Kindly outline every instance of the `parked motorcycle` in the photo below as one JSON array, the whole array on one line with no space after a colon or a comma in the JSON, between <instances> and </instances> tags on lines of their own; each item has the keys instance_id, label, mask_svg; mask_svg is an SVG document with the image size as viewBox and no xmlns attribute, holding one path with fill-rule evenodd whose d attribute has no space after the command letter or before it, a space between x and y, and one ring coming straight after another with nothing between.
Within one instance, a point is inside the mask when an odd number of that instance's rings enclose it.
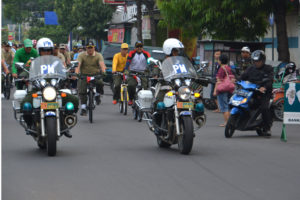
<instances>
[{"instance_id":1,"label":"parked motorcycle","mask_svg":"<svg viewBox=\"0 0 300 200\"><path fill-rule=\"evenodd\" d=\"M255 104L253 100L254 100L254 96L255 92L259 92L259 85L255 84L248 81L240 81L236 83L240 88L234 93L230 100L229 105L232 106L231 112L225 128L225 138L229 138L233 136L235 130L246 131L251 130L255 130L259 136L263 136L263 123L262 114L260 106ZM269 106L271 107L272 99Z\"/></svg>"},{"instance_id":2,"label":"parked motorcycle","mask_svg":"<svg viewBox=\"0 0 300 200\"><path fill-rule=\"evenodd\" d=\"M76 125L77 121L74 104L71 102L66 102L67 93L72 93L68 90L61 90L61 88L64 84L63 81L67 78L66 71L60 59L54 56L42 56L33 60L29 71L29 80L30 84L29 91L25 90L15 90L14 97L13 106L15 118L25 130L27 134L32 136L41 150L46 148L48 156L55 156L57 149L57 142L62 135L67 135L71 129ZM16 63L21 67L25 64L22 63ZM27 101L23 101L25 97Z\"/></svg>"},{"instance_id":3,"label":"parked motorcycle","mask_svg":"<svg viewBox=\"0 0 300 200\"><path fill-rule=\"evenodd\" d=\"M189 154L192 149L194 137L195 137L195 131L201 128L205 123L204 107L201 101L200 93L194 92L191 88L192 83L197 79L197 74L195 69L187 58L179 56L174 56L166 59L160 66L162 72L163 78L157 78L158 82L153 90L142 90L142 93L138 93L138 100L140 108L143 112L143 116L152 132L154 132L157 138L157 143L159 147L169 147L174 144L178 144L179 151L183 154ZM167 91L162 102L155 102L158 92L162 89L167 89ZM197 127L195 130L193 120L197 123Z\"/></svg>"}]
</instances>

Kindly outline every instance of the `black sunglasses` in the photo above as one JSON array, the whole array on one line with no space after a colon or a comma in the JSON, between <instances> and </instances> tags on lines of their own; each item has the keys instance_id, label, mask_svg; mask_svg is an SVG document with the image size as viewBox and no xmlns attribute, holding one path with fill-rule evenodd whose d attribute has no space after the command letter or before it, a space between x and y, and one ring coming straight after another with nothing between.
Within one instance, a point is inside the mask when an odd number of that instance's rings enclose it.
<instances>
[{"instance_id":1,"label":"black sunglasses","mask_svg":"<svg viewBox=\"0 0 300 200\"><path fill-rule=\"evenodd\" d=\"M143 45L137 45L136 48L143 48Z\"/></svg>"},{"instance_id":2,"label":"black sunglasses","mask_svg":"<svg viewBox=\"0 0 300 200\"><path fill-rule=\"evenodd\" d=\"M51 52L53 50L51 49L43 49L40 51L47 52Z\"/></svg>"}]
</instances>

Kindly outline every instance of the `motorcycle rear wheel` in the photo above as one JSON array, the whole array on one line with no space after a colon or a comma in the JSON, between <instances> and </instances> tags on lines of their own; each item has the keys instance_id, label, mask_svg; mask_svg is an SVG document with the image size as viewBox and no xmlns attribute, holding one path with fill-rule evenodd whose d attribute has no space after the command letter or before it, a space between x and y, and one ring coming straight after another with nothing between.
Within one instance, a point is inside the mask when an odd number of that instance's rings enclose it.
<instances>
[{"instance_id":1,"label":"motorcycle rear wheel","mask_svg":"<svg viewBox=\"0 0 300 200\"><path fill-rule=\"evenodd\" d=\"M180 127L182 134L179 136L178 141L178 147L180 151L181 154L185 154L185 155L189 154L192 148L193 144L194 134L193 121L191 117L192 116L182 116L180 122Z\"/></svg>"},{"instance_id":2,"label":"motorcycle rear wheel","mask_svg":"<svg viewBox=\"0 0 300 200\"><path fill-rule=\"evenodd\" d=\"M230 115L230 116L225 127L225 137L227 138L231 138L233 136L235 129L236 119L237 119L236 116Z\"/></svg>"},{"instance_id":3,"label":"motorcycle rear wheel","mask_svg":"<svg viewBox=\"0 0 300 200\"><path fill-rule=\"evenodd\" d=\"M274 104L272 107L273 107L273 114L276 119L280 121L283 121L284 104L284 98L279 98Z\"/></svg>"},{"instance_id":4,"label":"motorcycle rear wheel","mask_svg":"<svg viewBox=\"0 0 300 200\"><path fill-rule=\"evenodd\" d=\"M47 150L48 156L54 156L56 155L57 139L57 124L56 117L47 117L45 120L45 128L47 136Z\"/></svg>"}]
</instances>

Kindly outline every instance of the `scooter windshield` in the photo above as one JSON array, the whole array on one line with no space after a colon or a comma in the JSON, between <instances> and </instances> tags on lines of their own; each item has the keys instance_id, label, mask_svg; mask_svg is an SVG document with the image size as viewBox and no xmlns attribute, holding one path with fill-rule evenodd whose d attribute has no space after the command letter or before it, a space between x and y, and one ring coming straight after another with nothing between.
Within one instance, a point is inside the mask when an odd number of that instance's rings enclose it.
<instances>
[{"instance_id":1,"label":"scooter windshield","mask_svg":"<svg viewBox=\"0 0 300 200\"><path fill-rule=\"evenodd\" d=\"M29 80L32 81L38 79L55 78L66 79L66 70L60 59L58 57L50 55L51 56L42 56L38 57L32 61L29 72Z\"/></svg>"},{"instance_id":2,"label":"scooter windshield","mask_svg":"<svg viewBox=\"0 0 300 200\"><path fill-rule=\"evenodd\" d=\"M195 69L191 63L186 57L178 56L173 56L164 60L161 67L163 76L165 81L170 81L177 78L197 78L197 74Z\"/></svg>"}]
</instances>

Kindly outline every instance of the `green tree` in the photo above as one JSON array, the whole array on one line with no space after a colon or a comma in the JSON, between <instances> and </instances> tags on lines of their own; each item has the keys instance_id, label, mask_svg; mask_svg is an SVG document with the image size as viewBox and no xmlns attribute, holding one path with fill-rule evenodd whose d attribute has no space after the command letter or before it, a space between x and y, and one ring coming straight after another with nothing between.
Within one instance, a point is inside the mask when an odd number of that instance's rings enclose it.
<instances>
[{"instance_id":1,"label":"green tree","mask_svg":"<svg viewBox=\"0 0 300 200\"><path fill-rule=\"evenodd\" d=\"M74 14L79 23L79 26L83 28L81 32L86 36L97 40L106 39L107 35L108 34L104 31L107 27L108 29L107 23L111 20L114 10L109 6L105 4L104 5L102 0L87 0L83 1L81 0L77 0L76 4L74 5L75 7L76 12Z\"/></svg>"},{"instance_id":2,"label":"green tree","mask_svg":"<svg viewBox=\"0 0 300 200\"><path fill-rule=\"evenodd\" d=\"M255 0L247 1L225 0L222 1L218 0L171 0L165 1L161 0L157 0L158 7L159 7L164 18L163 24L168 26L171 28L181 28L185 34L196 35L194 36L210 35L215 39L222 39L233 40L237 39L250 40L255 40L265 35L269 27L268 20L269 15L273 12L275 17L275 21L277 29L278 47L279 60L285 61L289 61L289 54L286 30L286 24L285 20L287 9L289 4L289 0Z\"/></svg>"},{"instance_id":3,"label":"green tree","mask_svg":"<svg viewBox=\"0 0 300 200\"><path fill-rule=\"evenodd\" d=\"M68 37L68 32L60 25L56 26L50 25L42 25L44 26L36 27L32 27L29 31L29 38L39 39L43 37L45 37L50 38L53 42L57 44L62 43L67 43Z\"/></svg>"}]
</instances>

